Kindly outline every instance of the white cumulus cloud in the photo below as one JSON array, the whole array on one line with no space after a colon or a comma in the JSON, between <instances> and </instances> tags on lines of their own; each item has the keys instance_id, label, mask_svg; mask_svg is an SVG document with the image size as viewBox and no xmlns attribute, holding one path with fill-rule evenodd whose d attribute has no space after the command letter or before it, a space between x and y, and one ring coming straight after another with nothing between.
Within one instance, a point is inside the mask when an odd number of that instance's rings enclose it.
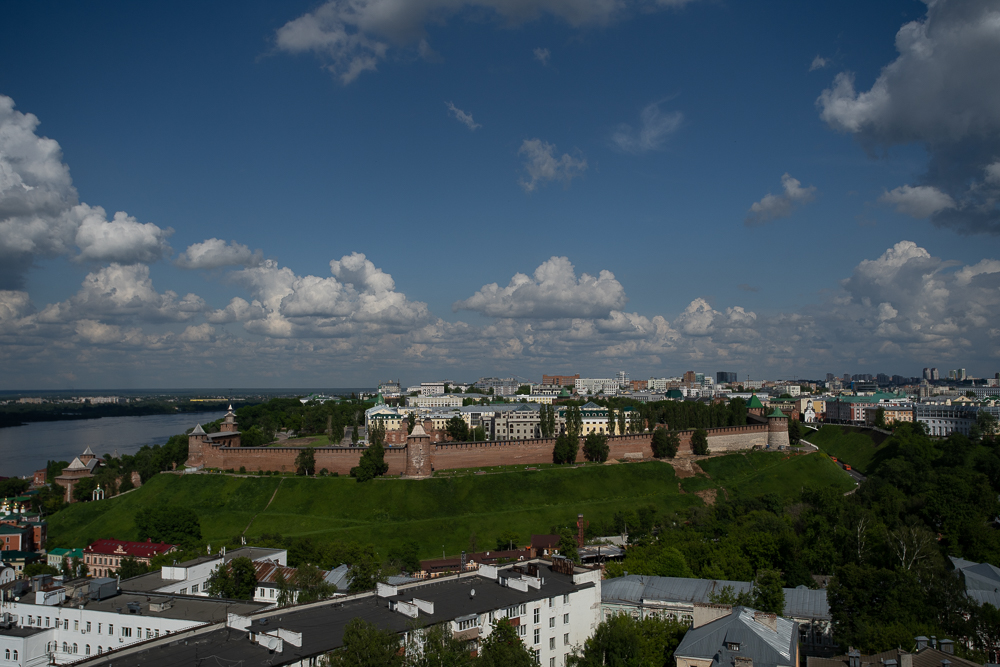
<instances>
[{"instance_id":1,"label":"white cumulus cloud","mask_svg":"<svg viewBox=\"0 0 1000 667\"><path fill-rule=\"evenodd\" d=\"M541 184L551 181L562 181L567 187L572 179L582 174L588 167L585 157L574 157L566 153L559 157L555 157L556 149L555 145L544 142L537 139L524 140L518 152L525 157L524 168L527 175L520 180L521 187L527 192L532 192Z\"/></svg>"},{"instance_id":2,"label":"white cumulus cloud","mask_svg":"<svg viewBox=\"0 0 1000 667\"><path fill-rule=\"evenodd\" d=\"M659 103L651 103L640 112L640 124L637 129L625 124L620 125L612 135L612 141L620 150L631 153L640 153L660 149L668 137L678 129L683 121L683 114L678 111L666 113L660 112Z\"/></svg>"},{"instance_id":3,"label":"white cumulus cloud","mask_svg":"<svg viewBox=\"0 0 1000 667\"><path fill-rule=\"evenodd\" d=\"M894 205L897 211L915 218L927 218L944 209L956 207L956 203L950 196L933 186L913 186L905 185L886 192L880 196L879 201L887 204Z\"/></svg>"},{"instance_id":4,"label":"white cumulus cloud","mask_svg":"<svg viewBox=\"0 0 1000 667\"><path fill-rule=\"evenodd\" d=\"M539 61L543 66L547 66L551 57L551 51L547 48L538 47L533 50L533 54L535 59Z\"/></svg>"},{"instance_id":5,"label":"white cumulus cloud","mask_svg":"<svg viewBox=\"0 0 1000 667\"><path fill-rule=\"evenodd\" d=\"M841 71L817 100L821 118L833 128L854 135L870 153L895 145L918 143L926 147L931 161L923 183L952 198L956 205L939 207L931 216L933 223L967 233L985 232L1000 235L1000 216L996 189L968 186L979 179L1000 152L1000 5L992 0L929 0L926 18L904 24L897 33L895 43L899 56L884 67L868 90L856 90L854 73Z\"/></svg>"},{"instance_id":6,"label":"white cumulus cloud","mask_svg":"<svg viewBox=\"0 0 1000 667\"><path fill-rule=\"evenodd\" d=\"M802 187L801 182L786 173L780 178L785 192L781 195L767 194L763 199L753 204L745 221L748 226L759 225L771 220L789 216L797 205L807 203L813 200L816 192L815 186Z\"/></svg>"},{"instance_id":7,"label":"white cumulus cloud","mask_svg":"<svg viewBox=\"0 0 1000 667\"><path fill-rule=\"evenodd\" d=\"M175 261L176 266L189 269L213 269L231 266L257 266L263 263L262 250L251 251L248 246L233 241L229 243L217 238L211 238L199 243L191 244Z\"/></svg>"},{"instance_id":8,"label":"white cumulus cloud","mask_svg":"<svg viewBox=\"0 0 1000 667\"><path fill-rule=\"evenodd\" d=\"M817 55L813 60L809 68L809 71L813 71L827 67L830 61L826 58Z\"/></svg>"},{"instance_id":9,"label":"white cumulus cloud","mask_svg":"<svg viewBox=\"0 0 1000 667\"><path fill-rule=\"evenodd\" d=\"M35 258L74 254L74 246L79 248L78 258L85 261L154 262L171 251L165 239L173 232L150 223L143 224L121 211L109 222L103 208L80 203L58 143L35 133L40 122L34 114L17 112L12 98L0 95L0 288L17 286Z\"/></svg>"},{"instance_id":10,"label":"white cumulus cloud","mask_svg":"<svg viewBox=\"0 0 1000 667\"><path fill-rule=\"evenodd\" d=\"M521 273L514 275L507 287L502 288L496 283L486 285L470 298L454 303L453 310L474 310L493 317L550 319L607 317L613 311L622 309L627 301L624 288L610 271L602 270L597 277L584 273L577 277L572 263L565 257L552 257L537 268L531 277Z\"/></svg>"}]
</instances>

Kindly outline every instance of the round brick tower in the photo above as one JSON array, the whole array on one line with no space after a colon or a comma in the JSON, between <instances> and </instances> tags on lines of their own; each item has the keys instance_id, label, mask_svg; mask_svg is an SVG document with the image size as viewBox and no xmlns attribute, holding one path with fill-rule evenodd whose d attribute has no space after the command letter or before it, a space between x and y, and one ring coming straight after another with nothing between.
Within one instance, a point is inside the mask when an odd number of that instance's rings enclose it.
<instances>
[{"instance_id":1,"label":"round brick tower","mask_svg":"<svg viewBox=\"0 0 1000 667\"><path fill-rule=\"evenodd\" d=\"M777 449L783 446L787 448L790 444L788 433L788 417L776 407L772 413L767 415L768 427L768 447L771 449Z\"/></svg>"}]
</instances>

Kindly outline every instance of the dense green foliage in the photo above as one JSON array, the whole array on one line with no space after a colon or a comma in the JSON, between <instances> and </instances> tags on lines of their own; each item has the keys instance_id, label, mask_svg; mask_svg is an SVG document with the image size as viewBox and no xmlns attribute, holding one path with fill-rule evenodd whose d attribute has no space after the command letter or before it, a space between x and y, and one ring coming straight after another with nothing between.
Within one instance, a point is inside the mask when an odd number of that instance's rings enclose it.
<instances>
[{"instance_id":1,"label":"dense green foliage","mask_svg":"<svg viewBox=\"0 0 1000 667\"><path fill-rule=\"evenodd\" d=\"M596 432L592 432L585 437L583 448L583 453L586 460L592 462L598 462L602 463L607 461L610 452L607 437Z\"/></svg>"},{"instance_id":2,"label":"dense green foliage","mask_svg":"<svg viewBox=\"0 0 1000 667\"><path fill-rule=\"evenodd\" d=\"M429 628L420 633L421 643L419 647L415 645L417 633L412 634L411 645L407 647L406 667L473 667L478 663L477 659L472 657L469 647L468 641L454 638L447 627L443 624Z\"/></svg>"},{"instance_id":3,"label":"dense green foliage","mask_svg":"<svg viewBox=\"0 0 1000 667\"><path fill-rule=\"evenodd\" d=\"M364 410L374 405L353 399L324 402L310 401L304 404L298 398L275 398L265 403L242 407L236 410L236 417L242 433L243 445L249 445L245 434L256 428L259 432L260 443L254 441L254 445L266 444L274 440L275 432L281 430L295 431L299 436L329 434L338 441L347 428L364 424Z\"/></svg>"},{"instance_id":4,"label":"dense green foliage","mask_svg":"<svg viewBox=\"0 0 1000 667\"><path fill-rule=\"evenodd\" d=\"M0 480L0 498L8 498L18 496L27 491L31 483L29 480L16 478L9 478L4 480Z\"/></svg>"},{"instance_id":5,"label":"dense green foliage","mask_svg":"<svg viewBox=\"0 0 1000 667\"><path fill-rule=\"evenodd\" d=\"M145 540L150 539L155 542L180 545L189 547L200 543L202 536L199 518L197 513L190 509L164 506L143 508L134 516L139 540Z\"/></svg>"},{"instance_id":6,"label":"dense green foliage","mask_svg":"<svg viewBox=\"0 0 1000 667\"><path fill-rule=\"evenodd\" d=\"M577 436L569 433L562 433L557 438L553 450L553 463L560 464L570 464L575 463L579 447Z\"/></svg>"},{"instance_id":7,"label":"dense green foliage","mask_svg":"<svg viewBox=\"0 0 1000 667\"><path fill-rule=\"evenodd\" d=\"M745 425L747 418L746 402L739 398L733 399L728 405L721 403L708 404L696 401L676 401L668 400L650 403L642 403L626 398L593 398L595 403L617 410L617 434L629 432L623 412L626 407L634 411L636 421L641 420L650 429L659 424L667 424L671 430L681 430Z\"/></svg>"},{"instance_id":8,"label":"dense green foliage","mask_svg":"<svg viewBox=\"0 0 1000 667\"><path fill-rule=\"evenodd\" d=\"M606 666L637 667L674 667L673 653L690 627L686 624L671 618L667 619L652 617L637 619L625 614L617 614L600 623L592 636L587 639L581 651L571 656L567 662L568 667L602 667Z\"/></svg>"},{"instance_id":9,"label":"dense green foliage","mask_svg":"<svg viewBox=\"0 0 1000 667\"><path fill-rule=\"evenodd\" d=\"M665 428L656 428L653 432L651 443L654 457L659 458L675 458L680 445L680 439L677 433L669 431Z\"/></svg>"},{"instance_id":10,"label":"dense green foliage","mask_svg":"<svg viewBox=\"0 0 1000 667\"><path fill-rule=\"evenodd\" d=\"M527 648L518 635L516 630L505 617L494 621L490 634L483 640L477 663L483 667L534 667L536 664L533 653Z\"/></svg>"},{"instance_id":11,"label":"dense green foliage","mask_svg":"<svg viewBox=\"0 0 1000 667\"><path fill-rule=\"evenodd\" d=\"M446 431L452 440L461 442L469 440L469 428L465 421L460 416L454 416L447 422Z\"/></svg>"},{"instance_id":12,"label":"dense green foliage","mask_svg":"<svg viewBox=\"0 0 1000 667\"><path fill-rule=\"evenodd\" d=\"M696 455L703 456L708 454L709 450L706 430L699 428L694 431L691 437L691 444L693 452Z\"/></svg>"},{"instance_id":13,"label":"dense green foliage","mask_svg":"<svg viewBox=\"0 0 1000 667\"><path fill-rule=\"evenodd\" d=\"M853 467L864 474L875 456L878 445L886 439L884 435L870 430L857 427L837 425L823 425L816 431L804 436L809 442L815 445L822 451Z\"/></svg>"},{"instance_id":14,"label":"dense green foliage","mask_svg":"<svg viewBox=\"0 0 1000 667\"><path fill-rule=\"evenodd\" d=\"M400 636L389 630L384 630L360 618L353 618L345 627L342 648L327 657L328 664L332 667L402 667L403 658L399 651L400 643Z\"/></svg>"},{"instance_id":15,"label":"dense green foliage","mask_svg":"<svg viewBox=\"0 0 1000 667\"><path fill-rule=\"evenodd\" d=\"M295 464L296 469L300 474L309 475L315 474L315 469L316 465L315 458L315 449L312 447L306 447L299 452L296 457Z\"/></svg>"},{"instance_id":16,"label":"dense green foliage","mask_svg":"<svg viewBox=\"0 0 1000 667\"><path fill-rule=\"evenodd\" d=\"M253 563L248 557L239 557L233 559L226 564L215 569L208 579L207 585L210 595L227 599L250 600L254 598L257 581L255 568Z\"/></svg>"},{"instance_id":17,"label":"dense green foliage","mask_svg":"<svg viewBox=\"0 0 1000 667\"><path fill-rule=\"evenodd\" d=\"M679 569L678 553L695 576L758 582L759 589L813 585L812 574L835 575L828 591L837 642L872 652L906 644L919 634L950 636L959 644L967 640L981 650L996 610L979 607L964 595L961 580L951 571L945 555L1000 564L1000 533L991 523L1000 512L1000 446L992 442L973 442L961 435L933 441L916 425L901 424L871 458L868 480L851 496L831 488L779 488L772 454L717 457L701 462L714 481L726 486L729 498L719 497L715 506L691 509L683 521L663 516L657 536L638 541L622 564L608 571L661 574ZM790 457L787 462L822 462L826 457L815 454ZM777 607L776 596L752 601L759 606Z\"/></svg>"},{"instance_id":18,"label":"dense green foliage","mask_svg":"<svg viewBox=\"0 0 1000 667\"><path fill-rule=\"evenodd\" d=\"M117 575L123 580L138 576L145 574L149 571L149 567L145 563L141 563L131 557L126 557L122 559L119 569L117 571Z\"/></svg>"},{"instance_id":19,"label":"dense green foliage","mask_svg":"<svg viewBox=\"0 0 1000 667\"><path fill-rule=\"evenodd\" d=\"M384 475L388 470L388 464L384 459L384 448L381 442L376 441L369 445L363 453L359 461L359 465L351 469L350 473L352 477L356 477L358 482L365 482Z\"/></svg>"}]
</instances>

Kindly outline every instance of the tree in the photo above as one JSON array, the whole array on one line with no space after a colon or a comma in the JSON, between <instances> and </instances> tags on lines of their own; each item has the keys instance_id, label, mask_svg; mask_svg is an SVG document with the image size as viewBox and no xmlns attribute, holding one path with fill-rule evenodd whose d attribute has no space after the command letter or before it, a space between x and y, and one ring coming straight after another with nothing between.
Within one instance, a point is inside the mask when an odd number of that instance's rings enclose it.
<instances>
[{"instance_id":1,"label":"tree","mask_svg":"<svg viewBox=\"0 0 1000 667\"><path fill-rule=\"evenodd\" d=\"M447 624L439 624L428 629L410 633L410 642L407 648L406 667L474 667L478 662L470 653L468 641L454 638Z\"/></svg>"},{"instance_id":2,"label":"tree","mask_svg":"<svg viewBox=\"0 0 1000 667\"><path fill-rule=\"evenodd\" d=\"M707 437L707 432L703 429L700 428L695 430L691 437L691 444L695 455L707 455L709 452Z\"/></svg>"},{"instance_id":3,"label":"tree","mask_svg":"<svg viewBox=\"0 0 1000 667\"><path fill-rule=\"evenodd\" d=\"M469 437L469 440L475 442L481 442L486 440L486 434L485 430L483 426L478 426L471 430Z\"/></svg>"},{"instance_id":4,"label":"tree","mask_svg":"<svg viewBox=\"0 0 1000 667\"><path fill-rule=\"evenodd\" d=\"M294 592L283 571L279 569L275 579L278 590L276 602L278 607L284 607L294 602Z\"/></svg>"},{"instance_id":5,"label":"tree","mask_svg":"<svg viewBox=\"0 0 1000 667\"><path fill-rule=\"evenodd\" d=\"M587 461L603 463L607 461L610 451L606 437L593 431L585 439L583 449L584 455Z\"/></svg>"},{"instance_id":6,"label":"tree","mask_svg":"<svg viewBox=\"0 0 1000 667\"><path fill-rule=\"evenodd\" d=\"M402 667L404 657L399 653L400 637L390 630L384 630L359 618L354 618L345 626L342 647L328 656L329 666L334 667Z\"/></svg>"},{"instance_id":7,"label":"tree","mask_svg":"<svg viewBox=\"0 0 1000 667\"><path fill-rule=\"evenodd\" d=\"M97 480L92 477L86 477L79 480L74 486L72 495L74 499L80 502L90 501L93 493L97 486Z\"/></svg>"},{"instance_id":8,"label":"tree","mask_svg":"<svg viewBox=\"0 0 1000 667\"><path fill-rule=\"evenodd\" d=\"M377 443L381 445L385 445L385 440L386 430L384 422L381 420L376 420L376 423L370 427L368 435L369 444Z\"/></svg>"},{"instance_id":9,"label":"tree","mask_svg":"<svg viewBox=\"0 0 1000 667\"><path fill-rule=\"evenodd\" d=\"M519 395L531 395L531 389L530 385L520 385L514 394Z\"/></svg>"},{"instance_id":10,"label":"tree","mask_svg":"<svg viewBox=\"0 0 1000 667\"><path fill-rule=\"evenodd\" d=\"M468 426L464 420L459 416L454 416L447 422L446 429L449 436L455 441L463 442L468 440L469 431Z\"/></svg>"},{"instance_id":11,"label":"tree","mask_svg":"<svg viewBox=\"0 0 1000 667\"><path fill-rule=\"evenodd\" d=\"M415 413L411 412L408 417L407 424L408 435L411 434L416 424Z\"/></svg>"},{"instance_id":12,"label":"tree","mask_svg":"<svg viewBox=\"0 0 1000 667\"><path fill-rule=\"evenodd\" d=\"M575 463L578 447L578 438L574 435L567 433L563 433L557 437L553 450L553 462L557 464L570 463Z\"/></svg>"},{"instance_id":13,"label":"tree","mask_svg":"<svg viewBox=\"0 0 1000 667\"><path fill-rule=\"evenodd\" d=\"M652 446L654 457L659 458L674 458L678 450L680 443L680 437L674 432L670 432L663 428L657 428L653 431L652 442Z\"/></svg>"},{"instance_id":14,"label":"tree","mask_svg":"<svg viewBox=\"0 0 1000 667\"><path fill-rule=\"evenodd\" d=\"M349 592L354 593L374 589L380 581L384 581L386 577L382 570L380 560L370 544L368 548L356 554L351 565L349 573Z\"/></svg>"},{"instance_id":15,"label":"tree","mask_svg":"<svg viewBox=\"0 0 1000 667\"><path fill-rule=\"evenodd\" d=\"M119 568L116 574L123 580L142 575L149 571L149 567L144 563L140 563L131 557L127 557L122 560Z\"/></svg>"},{"instance_id":16,"label":"tree","mask_svg":"<svg viewBox=\"0 0 1000 667\"><path fill-rule=\"evenodd\" d=\"M25 565L22 571L22 575L25 579L44 574L56 576L61 573L55 568L44 563L37 562Z\"/></svg>"},{"instance_id":17,"label":"tree","mask_svg":"<svg viewBox=\"0 0 1000 667\"><path fill-rule=\"evenodd\" d=\"M798 446L800 442L802 429L799 421L791 418L788 423L788 430L789 442L791 446Z\"/></svg>"},{"instance_id":18,"label":"tree","mask_svg":"<svg viewBox=\"0 0 1000 667\"><path fill-rule=\"evenodd\" d=\"M315 459L315 449L312 447L307 447L299 452L295 460L295 464L297 471L301 472L306 475L311 475L315 474L315 468L316 464Z\"/></svg>"},{"instance_id":19,"label":"tree","mask_svg":"<svg viewBox=\"0 0 1000 667\"><path fill-rule=\"evenodd\" d=\"M615 411L613 406L609 405L607 418L608 430L609 435L615 435Z\"/></svg>"},{"instance_id":20,"label":"tree","mask_svg":"<svg viewBox=\"0 0 1000 667\"><path fill-rule=\"evenodd\" d=\"M493 622L491 632L482 643L482 648L480 652L479 664L483 667L532 667L536 665L534 655L522 642L515 629L506 618L500 618Z\"/></svg>"},{"instance_id":21,"label":"tree","mask_svg":"<svg viewBox=\"0 0 1000 667\"><path fill-rule=\"evenodd\" d=\"M298 593L296 601L300 603L312 602L330 597L335 593L333 587L324 580L323 572L317 567L310 563L303 563L298 566L295 577L295 583Z\"/></svg>"},{"instance_id":22,"label":"tree","mask_svg":"<svg viewBox=\"0 0 1000 667\"><path fill-rule=\"evenodd\" d=\"M624 435L626 431L626 414L624 410L619 410L617 414L618 432L620 435Z\"/></svg>"},{"instance_id":23,"label":"tree","mask_svg":"<svg viewBox=\"0 0 1000 667\"><path fill-rule=\"evenodd\" d=\"M575 562L579 562L578 546L577 541L577 537L569 528L565 527L559 531L560 537L558 548L559 554Z\"/></svg>"},{"instance_id":24,"label":"tree","mask_svg":"<svg viewBox=\"0 0 1000 667\"><path fill-rule=\"evenodd\" d=\"M874 423L875 427L883 429L887 428L885 418L885 411L884 407L878 407L876 411Z\"/></svg>"},{"instance_id":25,"label":"tree","mask_svg":"<svg viewBox=\"0 0 1000 667\"><path fill-rule=\"evenodd\" d=\"M217 567L210 576L208 582L208 592L213 596L228 599L253 600L257 582L255 566L248 557L239 557Z\"/></svg>"},{"instance_id":26,"label":"tree","mask_svg":"<svg viewBox=\"0 0 1000 667\"><path fill-rule=\"evenodd\" d=\"M186 508L162 506L142 509L135 514L135 522L140 540L150 539L155 542L191 546L199 543L202 537L199 518L194 511Z\"/></svg>"},{"instance_id":27,"label":"tree","mask_svg":"<svg viewBox=\"0 0 1000 667\"><path fill-rule=\"evenodd\" d=\"M384 449L381 443L373 443L365 450L360 459L359 465L351 470L351 474L356 477L359 482L364 482L385 474L388 470L388 465L384 459Z\"/></svg>"},{"instance_id":28,"label":"tree","mask_svg":"<svg viewBox=\"0 0 1000 667\"><path fill-rule=\"evenodd\" d=\"M241 445L247 447L259 447L264 446L271 441L274 437L268 437L260 425L255 424L241 432L240 437Z\"/></svg>"},{"instance_id":29,"label":"tree","mask_svg":"<svg viewBox=\"0 0 1000 667\"><path fill-rule=\"evenodd\" d=\"M581 652L571 656L567 661L567 667L594 667L635 665L646 667L666 667L674 665L673 653L688 630L690 626L671 617L667 618L647 617L640 620L625 614L616 614L598 625L593 635L586 640Z\"/></svg>"},{"instance_id":30,"label":"tree","mask_svg":"<svg viewBox=\"0 0 1000 667\"><path fill-rule=\"evenodd\" d=\"M753 608L762 611L773 613L780 615L784 613L785 600L781 575L777 570L767 569L762 569L757 572L753 587Z\"/></svg>"},{"instance_id":31,"label":"tree","mask_svg":"<svg viewBox=\"0 0 1000 667\"><path fill-rule=\"evenodd\" d=\"M416 572L420 570L420 562L418 557L419 551L419 546L414 540L409 540L400 545L396 546L389 550L388 555L388 560L393 563L399 566L401 570L408 572Z\"/></svg>"},{"instance_id":32,"label":"tree","mask_svg":"<svg viewBox=\"0 0 1000 667\"><path fill-rule=\"evenodd\" d=\"M357 445L359 441L359 437L358 428L356 424L352 428L351 439L352 445Z\"/></svg>"},{"instance_id":33,"label":"tree","mask_svg":"<svg viewBox=\"0 0 1000 667\"><path fill-rule=\"evenodd\" d=\"M509 529L501 532L496 541L496 550L500 551L518 548L520 540L518 533Z\"/></svg>"}]
</instances>

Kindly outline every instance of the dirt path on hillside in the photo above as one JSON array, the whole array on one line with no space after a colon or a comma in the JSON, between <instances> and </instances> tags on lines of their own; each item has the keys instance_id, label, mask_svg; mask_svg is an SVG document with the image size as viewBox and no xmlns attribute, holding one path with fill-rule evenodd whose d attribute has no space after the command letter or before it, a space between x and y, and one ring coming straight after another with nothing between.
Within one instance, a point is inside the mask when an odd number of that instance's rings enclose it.
<instances>
[{"instance_id":1,"label":"dirt path on hillside","mask_svg":"<svg viewBox=\"0 0 1000 667\"><path fill-rule=\"evenodd\" d=\"M695 459L688 457L680 457L666 460L674 469L677 477L681 479L686 478L693 477L698 474L702 474L709 477L697 463Z\"/></svg>"},{"instance_id":2,"label":"dirt path on hillside","mask_svg":"<svg viewBox=\"0 0 1000 667\"><path fill-rule=\"evenodd\" d=\"M247 526L241 534L241 535L245 536L248 531L259 514L266 511L275 498L282 483L284 479L279 479L279 483L276 487L274 492L272 496L263 510L253 516Z\"/></svg>"}]
</instances>

